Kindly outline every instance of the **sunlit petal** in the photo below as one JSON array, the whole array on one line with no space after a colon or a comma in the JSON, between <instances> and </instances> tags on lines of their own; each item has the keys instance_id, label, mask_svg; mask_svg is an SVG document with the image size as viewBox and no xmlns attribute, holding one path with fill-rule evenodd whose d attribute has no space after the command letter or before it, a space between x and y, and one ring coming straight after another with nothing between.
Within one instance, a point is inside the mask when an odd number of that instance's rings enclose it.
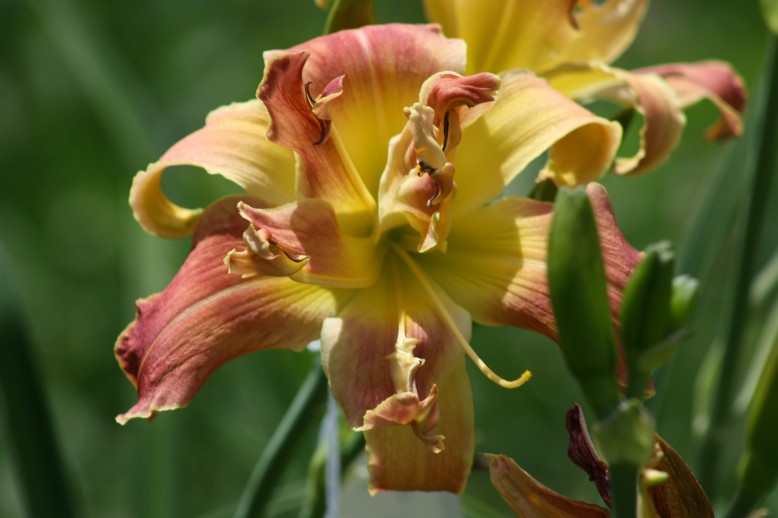
<instances>
[{"instance_id":1,"label":"sunlit petal","mask_svg":"<svg viewBox=\"0 0 778 518\"><path fill-rule=\"evenodd\" d=\"M455 214L463 214L483 205L497 196L506 185L533 160L549 149L549 162L544 173L560 183L574 185L595 180L605 173L613 160L621 137L620 125L598 117L552 89L546 82L529 73L512 73L504 77L497 102L490 106L482 105L469 111L477 115L480 109L488 110L480 118L471 117L472 123L464 123L462 141L456 156L457 182L461 195L455 205Z\"/></svg>"},{"instance_id":2,"label":"sunlit petal","mask_svg":"<svg viewBox=\"0 0 778 518\"><path fill-rule=\"evenodd\" d=\"M179 237L191 234L201 210L190 210L174 204L162 193L161 178L166 168L179 165L191 165L203 168L209 174L220 174L243 188L249 194L260 197L271 204L285 203L294 200L294 157L290 150L268 141L266 134L270 121L267 111L260 101L254 100L243 103L237 103L217 109L209 114L204 127L181 140L172 147L156 162L136 175L130 194L130 201L135 217L144 229L153 234L165 237Z\"/></svg>"},{"instance_id":3,"label":"sunlit petal","mask_svg":"<svg viewBox=\"0 0 778 518\"><path fill-rule=\"evenodd\" d=\"M402 109L417 100L421 85L432 74L442 71L465 72L465 46L462 41L446 39L439 34L439 28L433 25L410 25L388 24L338 32L325 37L316 38L291 49L290 53L305 50L311 53L303 74L305 82L312 82L311 89L315 95L333 78L344 75L344 94L329 105L334 126L356 169L362 177L369 191L373 193L377 192L379 177L386 163L388 140L401 131L406 121Z\"/></svg>"},{"instance_id":4,"label":"sunlit petal","mask_svg":"<svg viewBox=\"0 0 778 518\"><path fill-rule=\"evenodd\" d=\"M225 362L252 351L277 348L300 349L317 337L324 318L336 313L337 303L344 293L298 283L285 278L256 277L244 280L241 276L228 274L223 258L232 249L241 245L246 223L237 213L238 198L226 198L207 208L196 227L192 251L174 279L163 292L138 302L138 315L117 340L115 351L118 362L138 391L138 402L127 412L117 417L117 422L124 423L131 418L151 418L158 412L186 406L212 372Z\"/></svg>"},{"instance_id":5,"label":"sunlit petal","mask_svg":"<svg viewBox=\"0 0 778 518\"><path fill-rule=\"evenodd\" d=\"M526 68L541 73L564 62L595 60L608 63L620 56L633 40L647 7L648 0L606 0L602 2L583 0L527 0L517 1L491 0L424 0L428 19L442 25L443 31L448 37L462 37L468 44L467 63L469 73L484 71L502 71L519 68Z\"/></svg>"}]
</instances>

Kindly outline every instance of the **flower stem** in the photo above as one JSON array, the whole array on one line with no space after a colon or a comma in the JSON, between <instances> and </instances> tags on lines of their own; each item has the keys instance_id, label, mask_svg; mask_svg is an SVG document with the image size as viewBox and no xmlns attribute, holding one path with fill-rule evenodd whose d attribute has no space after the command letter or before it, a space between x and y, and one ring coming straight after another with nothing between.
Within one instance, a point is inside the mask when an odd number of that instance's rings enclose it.
<instances>
[{"instance_id":1,"label":"flower stem","mask_svg":"<svg viewBox=\"0 0 778 518\"><path fill-rule=\"evenodd\" d=\"M324 410L327 394L327 383L318 356L302 385L257 462L233 516L237 518L245 518L263 516L265 507L273 490L280 479L279 473L302 436L301 431L311 423L319 421Z\"/></svg>"},{"instance_id":2,"label":"flower stem","mask_svg":"<svg viewBox=\"0 0 778 518\"><path fill-rule=\"evenodd\" d=\"M310 495L299 515L300 518L318 518L325 515L326 509L326 485L324 481L325 465L324 458L320 456L313 458L313 465L309 473L309 481L313 487ZM353 433L341 450L340 455L340 470L341 478L345 475L351 465L364 450L365 444L364 434L360 432Z\"/></svg>"},{"instance_id":3,"label":"flower stem","mask_svg":"<svg viewBox=\"0 0 778 518\"><path fill-rule=\"evenodd\" d=\"M637 484L638 466L626 463L615 464L610 467L611 483L612 483L615 515L618 518L633 518L637 516Z\"/></svg>"},{"instance_id":4,"label":"flower stem","mask_svg":"<svg viewBox=\"0 0 778 518\"><path fill-rule=\"evenodd\" d=\"M775 154L774 147L778 133L778 122L774 116L778 111L778 37L770 36L766 61L766 77L762 95L767 97L764 108L759 110L762 116L754 133L758 136L758 155L749 198L745 234L740 250L739 264L723 356L720 366L732 373L736 370L738 356L747 318L749 292L754 274L757 245L763 226L763 218L770 188L770 182L775 170ZM735 385L732 377L722 370L715 393L710 425L702 447L699 472L701 481L712 500L715 493L714 482L721 449L729 433L731 407Z\"/></svg>"},{"instance_id":5,"label":"flower stem","mask_svg":"<svg viewBox=\"0 0 778 518\"><path fill-rule=\"evenodd\" d=\"M15 458L20 487L29 516L56 516L66 518L76 516L70 494L64 467L51 417L48 410L45 391L35 365L32 347L23 328L24 320L19 313L17 301L13 294L9 273L5 269L3 249L0 242L0 400L6 419L11 455Z\"/></svg>"}]
</instances>

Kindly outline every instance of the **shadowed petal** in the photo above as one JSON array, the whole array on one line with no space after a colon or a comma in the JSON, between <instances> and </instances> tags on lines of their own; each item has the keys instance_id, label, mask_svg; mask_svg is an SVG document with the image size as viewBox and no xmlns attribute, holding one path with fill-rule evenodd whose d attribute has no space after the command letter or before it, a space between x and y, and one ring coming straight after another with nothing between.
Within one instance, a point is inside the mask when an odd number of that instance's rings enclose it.
<instances>
[{"instance_id":1,"label":"shadowed petal","mask_svg":"<svg viewBox=\"0 0 778 518\"><path fill-rule=\"evenodd\" d=\"M356 169L371 193L377 192L379 178L387 159L387 141L400 132L406 123L402 109L417 100L420 87L429 76L440 71L465 72L465 46L463 41L445 39L440 35L438 26L388 24L343 31L311 40L291 49L290 52L307 51L310 57L303 72L305 82L311 82L311 91L316 94L333 78L344 75L344 94L330 103L329 110L335 128ZM276 52L268 52L265 59L272 57Z\"/></svg>"},{"instance_id":2,"label":"shadowed petal","mask_svg":"<svg viewBox=\"0 0 778 518\"><path fill-rule=\"evenodd\" d=\"M470 110L463 128L462 140L456 157L457 179L460 195L454 207L455 215L465 214L495 198L508 183L532 161L550 148L549 159L544 175L551 176L560 183L574 185L595 180L605 173L612 161L618 147L621 136L620 125L596 116L553 89L543 80L525 72L503 76L497 102L492 105L482 105ZM476 118L482 108L486 112Z\"/></svg>"},{"instance_id":3,"label":"shadowed petal","mask_svg":"<svg viewBox=\"0 0 778 518\"><path fill-rule=\"evenodd\" d=\"M355 170L335 131L320 116L330 116L330 102L341 94L342 83L340 77L330 77L325 84L316 86L326 91L322 99L312 101L309 88L303 81L303 69L309 56L309 52L275 52L266 64L265 74L257 94L267 107L272 119L267 138L298 152L300 159L297 180L298 197L317 198L331 203L335 208L344 230L355 235L368 235L373 222L375 202ZM315 105L322 100L326 102L325 107Z\"/></svg>"},{"instance_id":4,"label":"shadowed petal","mask_svg":"<svg viewBox=\"0 0 778 518\"><path fill-rule=\"evenodd\" d=\"M211 174L220 174L245 189L248 194L261 197L272 205L289 202L294 199L294 158L291 151L268 140L266 134L270 121L267 111L261 102L255 100L243 103L237 103L217 109L209 114L204 127L181 140L172 147L156 162L136 175L130 194L130 201L135 218L146 231L164 237L179 237L191 234L201 211L183 208L170 201L163 193L161 187L161 178L166 168L179 165L192 165L201 167Z\"/></svg>"},{"instance_id":5,"label":"shadowed petal","mask_svg":"<svg viewBox=\"0 0 778 518\"><path fill-rule=\"evenodd\" d=\"M706 134L707 138L715 140L742 135L742 121L741 116L745 108L747 95L742 79L735 73L729 64L717 61L705 61L697 63L681 63L660 65L639 69L635 73L650 73L660 75L677 94L680 104L684 108L706 98L713 102L721 112L721 119L709 128Z\"/></svg>"},{"instance_id":6,"label":"shadowed petal","mask_svg":"<svg viewBox=\"0 0 778 518\"><path fill-rule=\"evenodd\" d=\"M486 455L490 460L490 476L492 483L508 505L517 515L526 518L607 518L611 515L608 510L597 506L565 497L553 491L536 480L520 467L510 458L503 455Z\"/></svg>"},{"instance_id":7,"label":"shadowed petal","mask_svg":"<svg viewBox=\"0 0 778 518\"><path fill-rule=\"evenodd\" d=\"M244 280L240 275L229 275L223 259L229 251L243 243L242 234L246 226L236 208L239 198L225 198L206 209L196 228L191 252L175 277L163 292L138 302L138 315L117 340L115 351L118 362L138 391L138 401L128 412L117 417L117 421L123 424L131 418L152 418L157 412L186 406L212 372L222 364L245 353L264 349L287 348L298 350L317 337L324 318L336 313L337 303L344 293L298 283L285 278L256 277ZM249 198L245 201L260 205L259 200Z\"/></svg>"},{"instance_id":8,"label":"shadowed petal","mask_svg":"<svg viewBox=\"0 0 778 518\"><path fill-rule=\"evenodd\" d=\"M416 438L412 430L404 426L379 427L366 432L367 450L369 459L368 468L371 476L370 489L372 493L385 490L447 491L460 494L464 489L473 461L474 439L472 391L466 370L464 357L460 357L454 369L445 381L441 382L438 403L440 416L435 431L445 437L445 451L434 453Z\"/></svg>"},{"instance_id":9,"label":"shadowed petal","mask_svg":"<svg viewBox=\"0 0 778 518\"><path fill-rule=\"evenodd\" d=\"M295 280L322 286L355 288L371 286L379 274L382 263L383 245L378 245L369 237L352 237L341 233L334 209L329 203L316 199L302 199L296 203L276 208L267 209L255 208L245 204L239 204L238 208L242 216L251 223L251 228L265 231L264 239L275 246L293 261L301 266L290 272L281 272L280 275L289 275ZM251 242L247 240L250 251L253 247Z\"/></svg>"},{"instance_id":10,"label":"shadowed petal","mask_svg":"<svg viewBox=\"0 0 778 518\"><path fill-rule=\"evenodd\" d=\"M445 34L450 37L462 37L467 43L467 57L468 73L487 71L495 72L518 68L526 68L540 73L564 62L593 60L609 63L620 55L632 42L646 10L648 0L606 0L602 2L583 0L527 0L506 2L502 0L424 0L428 19L441 24Z\"/></svg>"}]
</instances>

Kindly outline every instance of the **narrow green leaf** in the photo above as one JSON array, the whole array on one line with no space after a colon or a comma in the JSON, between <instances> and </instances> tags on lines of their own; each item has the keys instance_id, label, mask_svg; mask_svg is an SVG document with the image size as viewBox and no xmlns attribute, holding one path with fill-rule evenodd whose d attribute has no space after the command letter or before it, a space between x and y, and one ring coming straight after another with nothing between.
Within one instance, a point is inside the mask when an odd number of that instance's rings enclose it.
<instances>
[{"instance_id":1,"label":"narrow green leaf","mask_svg":"<svg viewBox=\"0 0 778 518\"><path fill-rule=\"evenodd\" d=\"M355 28L376 23L376 14L374 0L336 0L328 16L325 26L324 34L328 34L342 30Z\"/></svg>"},{"instance_id":2,"label":"narrow green leaf","mask_svg":"<svg viewBox=\"0 0 778 518\"><path fill-rule=\"evenodd\" d=\"M18 475L19 487L22 492L27 512L30 517L56 516L66 518L76 516L71 498L64 466L48 406L42 381L38 374L31 345L22 324L25 320L20 316L11 280L4 263L4 250L0 242L0 408L7 417L8 436Z\"/></svg>"},{"instance_id":3,"label":"narrow green leaf","mask_svg":"<svg viewBox=\"0 0 778 518\"><path fill-rule=\"evenodd\" d=\"M559 331L560 342L567 366L579 383L585 395L598 417L606 417L618 404L619 398L616 376L616 344L614 331L611 324L611 312L606 289L606 280L601 251L596 225L588 197L582 190L561 189L558 194L549 238L548 261L548 281L554 313Z\"/></svg>"}]
</instances>

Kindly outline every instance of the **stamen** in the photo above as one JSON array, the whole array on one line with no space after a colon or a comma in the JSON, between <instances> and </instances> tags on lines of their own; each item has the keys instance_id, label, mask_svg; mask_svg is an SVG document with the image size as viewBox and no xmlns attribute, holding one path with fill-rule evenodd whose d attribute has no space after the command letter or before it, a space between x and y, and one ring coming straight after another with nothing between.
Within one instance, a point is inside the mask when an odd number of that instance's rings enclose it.
<instances>
[{"instance_id":1,"label":"stamen","mask_svg":"<svg viewBox=\"0 0 778 518\"><path fill-rule=\"evenodd\" d=\"M327 130L325 122L314 115L319 123L320 131L320 136L319 140L315 141L312 145L319 145L325 142L327 138ZM307 82L304 88L305 92L306 100L312 111L316 105L316 101L313 97L310 92L310 86L313 82Z\"/></svg>"},{"instance_id":2,"label":"stamen","mask_svg":"<svg viewBox=\"0 0 778 518\"><path fill-rule=\"evenodd\" d=\"M429 296L438 311L440 316L454 336L457 341L464 351L476 365L483 374L491 381L504 388L516 388L521 386L529 380L533 374L527 369L519 378L509 381L501 377L492 371L473 349L469 343L460 332L456 324L435 292L432 286L423 273L405 251L396 244L391 245L415 275Z\"/></svg>"}]
</instances>

